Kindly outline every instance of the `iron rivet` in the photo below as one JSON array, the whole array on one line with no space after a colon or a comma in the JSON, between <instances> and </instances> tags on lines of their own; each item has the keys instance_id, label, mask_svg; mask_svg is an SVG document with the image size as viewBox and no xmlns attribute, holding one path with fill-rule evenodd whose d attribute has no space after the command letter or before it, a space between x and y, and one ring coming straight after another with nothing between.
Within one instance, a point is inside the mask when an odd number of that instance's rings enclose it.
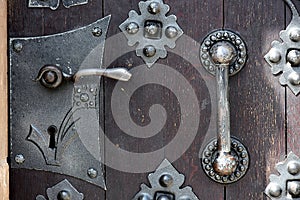
<instances>
[{"instance_id":1,"label":"iron rivet","mask_svg":"<svg viewBox=\"0 0 300 200\"><path fill-rule=\"evenodd\" d=\"M288 182L288 187L287 185L288 189L288 192L294 197L299 197L300 195L300 182L298 181L290 181L292 182Z\"/></svg>"},{"instance_id":2,"label":"iron rivet","mask_svg":"<svg viewBox=\"0 0 300 200\"><path fill-rule=\"evenodd\" d=\"M296 72L295 71L293 72L288 75L288 81L293 85L299 85L300 83L300 75Z\"/></svg>"},{"instance_id":3,"label":"iron rivet","mask_svg":"<svg viewBox=\"0 0 300 200\"><path fill-rule=\"evenodd\" d=\"M207 158L208 157L212 154L208 151L205 151L204 154Z\"/></svg>"},{"instance_id":4,"label":"iron rivet","mask_svg":"<svg viewBox=\"0 0 300 200\"><path fill-rule=\"evenodd\" d=\"M223 42L218 42L220 43L216 43L211 49L211 55L212 59L215 63L216 64L227 64L231 62L236 55L236 52L234 48L231 44Z\"/></svg>"},{"instance_id":5,"label":"iron rivet","mask_svg":"<svg viewBox=\"0 0 300 200\"><path fill-rule=\"evenodd\" d=\"M216 36L212 35L210 38L210 40L215 41L217 40Z\"/></svg>"},{"instance_id":6,"label":"iron rivet","mask_svg":"<svg viewBox=\"0 0 300 200\"><path fill-rule=\"evenodd\" d=\"M149 194L141 194L138 198L138 200L151 200L151 198Z\"/></svg>"},{"instance_id":7,"label":"iron rivet","mask_svg":"<svg viewBox=\"0 0 300 200\"><path fill-rule=\"evenodd\" d=\"M81 93L81 89L79 88L75 91L77 91L77 93Z\"/></svg>"},{"instance_id":8,"label":"iron rivet","mask_svg":"<svg viewBox=\"0 0 300 200\"><path fill-rule=\"evenodd\" d=\"M244 51L240 52L240 56L241 58L245 58L246 57L246 53L247 52Z\"/></svg>"},{"instance_id":9,"label":"iron rivet","mask_svg":"<svg viewBox=\"0 0 300 200\"><path fill-rule=\"evenodd\" d=\"M222 34L218 32L216 35L216 36L219 40L220 38L221 40Z\"/></svg>"},{"instance_id":10,"label":"iron rivet","mask_svg":"<svg viewBox=\"0 0 300 200\"><path fill-rule=\"evenodd\" d=\"M21 42L18 41L14 43L14 49L16 52L20 52L23 48L23 46Z\"/></svg>"},{"instance_id":11,"label":"iron rivet","mask_svg":"<svg viewBox=\"0 0 300 200\"><path fill-rule=\"evenodd\" d=\"M235 67L236 70L239 70L240 69L240 65L238 64L236 64Z\"/></svg>"},{"instance_id":12,"label":"iron rivet","mask_svg":"<svg viewBox=\"0 0 300 200\"><path fill-rule=\"evenodd\" d=\"M214 141L213 144L216 148L218 144L217 141Z\"/></svg>"},{"instance_id":13,"label":"iron rivet","mask_svg":"<svg viewBox=\"0 0 300 200\"><path fill-rule=\"evenodd\" d=\"M282 191L281 187L276 183L270 183L268 187L268 191L271 196L274 197L279 197L281 195Z\"/></svg>"},{"instance_id":14,"label":"iron rivet","mask_svg":"<svg viewBox=\"0 0 300 200\"><path fill-rule=\"evenodd\" d=\"M215 175L214 171L210 171L209 174L210 176L214 176Z\"/></svg>"},{"instance_id":15,"label":"iron rivet","mask_svg":"<svg viewBox=\"0 0 300 200\"><path fill-rule=\"evenodd\" d=\"M209 68L210 71L214 71L214 66L210 65Z\"/></svg>"},{"instance_id":16,"label":"iron rivet","mask_svg":"<svg viewBox=\"0 0 300 200\"><path fill-rule=\"evenodd\" d=\"M233 42L236 38L236 36L235 35L231 35L230 38Z\"/></svg>"},{"instance_id":17,"label":"iron rivet","mask_svg":"<svg viewBox=\"0 0 300 200\"><path fill-rule=\"evenodd\" d=\"M288 52L287 57L288 62L293 66L296 66L300 64L300 51L298 50L292 50Z\"/></svg>"},{"instance_id":18,"label":"iron rivet","mask_svg":"<svg viewBox=\"0 0 300 200\"><path fill-rule=\"evenodd\" d=\"M216 175L215 177L218 181L219 180L221 179L220 175Z\"/></svg>"},{"instance_id":19,"label":"iron rivet","mask_svg":"<svg viewBox=\"0 0 300 200\"><path fill-rule=\"evenodd\" d=\"M230 181L233 181L235 178L232 174L229 178Z\"/></svg>"},{"instance_id":20,"label":"iron rivet","mask_svg":"<svg viewBox=\"0 0 300 200\"><path fill-rule=\"evenodd\" d=\"M235 41L236 45L240 45L242 43L240 39L238 39Z\"/></svg>"},{"instance_id":21,"label":"iron rivet","mask_svg":"<svg viewBox=\"0 0 300 200\"><path fill-rule=\"evenodd\" d=\"M227 182L228 180L226 176L222 178L223 183L224 182Z\"/></svg>"},{"instance_id":22,"label":"iron rivet","mask_svg":"<svg viewBox=\"0 0 300 200\"><path fill-rule=\"evenodd\" d=\"M210 169L211 171L211 166L209 165L207 165L206 164L205 169L209 171Z\"/></svg>"},{"instance_id":23,"label":"iron rivet","mask_svg":"<svg viewBox=\"0 0 300 200\"><path fill-rule=\"evenodd\" d=\"M299 173L300 167L299 163L292 161L290 162L289 162L287 166L288 168L288 172L293 175L295 175Z\"/></svg>"},{"instance_id":24,"label":"iron rivet","mask_svg":"<svg viewBox=\"0 0 300 200\"><path fill-rule=\"evenodd\" d=\"M240 177L241 175L241 173L240 172L236 172L235 175L236 177Z\"/></svg>"},{"instance_id":25,"label":"iron rivet","mask_svg":"<svg viewBox=\"0 0 300 200\"><path fill-rule=\"evenodd\" d=\"M231 75L234 71L232 68L230 68L229 72Z\"/></svg>"},{"instance_id":26,"label":"iron rivet","mask_svg":"<svg viewBox=\"0 0 300 200\"><path fill-rule=\"evenodd\" d=\"M210 64L210 63L207 59L205 62L204 60L204 65L209 66Z\"/></svg>"},{"instance_id":27,"label":"iron rivet","mask_svg":"<svg viewBox=\"0 0 300 200\"><path fill-rule=\"evenodd\" d=\"M244 59L240 59L242 58L238 59L238 61L236 61L240 64L244 64Z\"/></svg>"},{"instance_id":28,"label":"iron rivet","mask_svg":"<svg viewBox=\"0 0 300 200\"><path fill-rule=\"evenodd\" d=\"M63 190L59 192L57 196L57 199L60 200L71 200L71 196L69 192L67 191Z\"/></svg>"},{"instance_id":29,"label":"iron rivet","mask_svg":"<svg viewBox=\"0 0 300 200\"><path fill-rule=\"evenodd\" d=\"M155 2L153 2L149 4L148 9L149 13L154 14L158 14L160 11L160 7L159 3Z\"/></svg>"},{"instance_id":30,"label":"iron rivet","mask_svg":"<svg viewBox=\"0 0 300 200\"><path fill-rule=\"evenodd\" d=\"M86 93L82 93L80 96L80 100L83 102L87 102L89 99L89 95Z\"/></svg>"},{"instance_id":31,"label":"iron rivet","mask_svg":"<svg viewBox=\"0 0 300 200\"><path fill-rule=\"evenodd\" d=\"M281 56L280 52L276 49L271 49L269 53L269 60L273 63L277 63L281 60Z\"/></svg>"},{"instance_id":32,"label":"iron rivet","mask_svg":"<svg viewBox=\"0 0 300 200\"><path fill-rule=\"evenodd\" d=\"M248 161L244 159L241 161L242 166L243 165L247 165L248 163Z\"/></svg>"},{"instance_id":33,"label":"iron rivet","mask_svg":"<svg viewBox=\"0 0 300 200\"><path fill-rule=\"evenodd\" d=\"M156 54L156 50L154 46L150 45L146 46L143 50L143 52L146 57L152 57Z\"/></svg>"},{"instance_id":34,"label":"iron rivet","mask_svg":"<svg viewBox=\"0 0 300 200\"><path fill-rule=\"evenodd\" d=\"M242 158L246 158L247 154L244 152L242 152L241 155Z\"/></svg>"},{"instance_id":35,"label":"iron rivet","mask_svg":"<svg viewBox=\"0 0 300 200\"><path fill-rule=\"evenodd\" d=\"M160 185L164 187L170 187L173 183L174 180L173 180L172 176L168 174L165 174L161 176L159 180Z\"/></svg>"},{"instance_id":36,"label":"iron rivet","mask_svg":"<svg viewBox=\"0 0 300 200\"><path fill-rule=\"evenodd\" d=\"M245 149L241 146L240 146L236 149L240 152L241 152Z\"/></svg>"},{"instance_id":37,"label":"iron rivet","mask_svg":"<svg viewBox=\"0 0 300 200\"><path fill-rule=\"evenodd\" d=\"M159 30L159 26L155 23L150 23L152 24L148 24L145 28L145 31L150 35L156 35L157 34Z\"/></svg>"},{"instance_id":38,"label":"iron rivet","mask_svg":"<svg viewBox=\"0 0 300 200\"><path fill-rule=\"evenodd\" d=\"M295 29L291 31L289 35L290 39L295 42L299 42L300 40L300 30L299 29Z\"/></svg>"},{"instance_id":39,"label":"iron rivet","mask_svg":"<svg viewBox=\"0 0 300 200\"><path fill-rule=\"evenodd\" d=\"M245 167L244 166L240 166L239 169L241 172L245 171Z\"/></svg>"},{"instance_id":40,"label":"iron rivet","mask_svg":"<svg viewBox=\"0 0 300 200\"><path fill-rule=\"evenodd\" d=\"M226 32L225 31L223 35L226 40L229 36L230 35Z\"/></svg>"},{"instance_id":41,"label":"iron rivet","mask_svg":"<svg viewBox=\"0 0 300 200\"><path fill-rule=\"evenodd\" d=\"M208 59L209 55L208 57L208 54L203 54L202 57L204 60Z\"/></svg>"},{"instance_id":42,"label":"iron rivet","mask_svg":"<svg viewBox=\"0 0 300 200\"><path fill-rule=\"evenodd\" d=\"M239 44L239 48L242 52L245 48L245 47L242 43L240 46Z\"/></svg>"},{"instance_id":43,"label":"iron rivet","mask_svg":"<svg viewBox=\"0 0 300 200\"><path fill-rule=\"evenodd\" d=\"M174 26L171 26L167 27L167 28L165 32L166 36L169 38L174 38L178 35L178 31Z\"/></svg>"},{"instance_id":44,"label":"iron rivet","mask_svg":"<svg viewBox=\"0 0 300 200\"><path fill-rule=\"evenodd\" d=\"M206 42L205 40L205 45L208 47L210 47L211 43L208 39Z\"/></svg>"},{"instance_id":45,"label":"iron rivet","mask_svg":"<svg viewBox=\"0 0 300 200\"><path fill-rule=\"evenodd\" d=\"M98 27L95 27L92 32L95 37L100 37L102 34L102 29Z\"/></svg>"},{"instance_id":46,"label":"iron rivet","mask_svg":"<svg viewBox=\"0 0 300 200\"><path fill-rule=\"evenodd\" d=\"M214 150L214 146L210 145L209 144L208 148L211 152L212 151Z\"/></svg>"},{"instance_id":47,"label":"iron rivet","mask_svg":"<svg viewBox=\"0 0 300 200\"><path fill-rule=\"evenodd\" d=\"M17 164L23 164L25 161L25 159L23 155L22 154L18 154L15 156L15 160Z\"/></svg>"},{"instance_id":48,"label":"iron rivet","mask_svg":"<svg viewBox=\"0 0 300 200\"><path fill-rule=\"evenodd\" d=\"M209 159L206 158L202 161L206 164L208 164L209 163Z\"/></svg>"},{"instance_id":49,"label":"iron rivet","mask_svg":"<svg viewBox=\"0 0 300 200\"><path fill-rule=\"evenodd\" d=\"M128 24L126 28L127 33L132 34L136 34L139 30L139 25L137 24L138 23L132 22Z\"/></svg>"},{"instance_id":50,"label":"iron rivet","mask_svg":"<svg viewBox=\"0 0 300 200\"><path fill-rule=\"evenodd\" d=\"M93 179L97 177L98 175L98 174L97 170L93 168L89 168L87 172L88 176Z\"/></svg>"},{"instance_id":51,"label":"iron rivet","mask_svg":"<svg viewBox=\"0 0 300 200\"><path fill-rule=\"evenodd\" d=\"M162 196L159 196L157 200L171 200L170 197L169 197L165 195L160 195Z\"/></svg>"}]
</instances>

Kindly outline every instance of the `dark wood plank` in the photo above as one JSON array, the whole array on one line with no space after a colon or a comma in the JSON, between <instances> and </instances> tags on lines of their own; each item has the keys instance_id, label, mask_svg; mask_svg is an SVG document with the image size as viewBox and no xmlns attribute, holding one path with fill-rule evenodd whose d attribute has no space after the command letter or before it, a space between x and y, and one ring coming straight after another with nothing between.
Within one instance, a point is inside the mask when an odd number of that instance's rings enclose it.
<instances>
[{"instance_id":1,"label":"dark wood plank","mask_svg":"<svg viewBox=\"0 0 300 200\"><path fill-rule=\"evenodd\" d=\"M122 108L130 110L130 119L138 126L142 126L151 125L151 119L149 116L149 108L155 104L159 104L165 108L167 114L165 127L153 137L146 139L138 139L135 137L130 137L127 132L118 127L111 110L112 102L112 94L116 86L116 82L111 80L106 80L105 85L105 134L114 145L121 149L138 153L152 152L163 147L171 141L177 133L179 127L184 125L179 123L182 115L180 108L181 104L173 91L164 86L160 86L156 84L148 84L136 89L134 93L130 98L129 105L120 98L118 105ZM209 123L211 119L211 102L214 98L209 95L204 80L208 79L212 80L215 79L203 70L203 73L198 73L197 68L202 68L202 66L194 66L187 60L183 60L182 55L191 55L198 59L199 53L199 48L195 49L180 41L181 49L184 49L181 55L176 55L169 52L168 57L157 62L163 64L178 72L186 79L199 100L199 106L202 107L198 132L193 142L186 152L176 161L172 164L182 173L187 177L184 185L190 185L197 196L201 199L223 199L224 189L222 185L214 184L204 173L200 165L199 152L204 143ZM182 28L185 34L196 42L201 43L202 39L212 30L221 28L223 23L222 8L223 2L206 0L202 1L173 1L169 0L164 2L170 5L170 14L175 14L178 18L177 22ZM147 178L149 172L127 173L108 167L106 168L107 185L107 199L131 199L140 189L140 184L145 183L149 185ZM121 32L117 27L127 19L129 10L134 10L138 11L138 0L130 1L118 1L117 5L114 1L106 1L104 15L113 14L109 36L111 37ZM109 67L118 66L124 66L132 70L136 69L144 63L140 58L136 57L135 52L128 52L115 58L112 63L108 63ZM148 80L152 71L156 68L151 68L149 71L139 75L140 77L123 85L125 87L119 89L126 93L127 89L134 87L137 79L142 80ZM165 72L163 79L169 80L179 90L185 90L175 77ZM107 47L106 51L108 55L112 54L116 51L121 49L117 45L122 46L127 43L123 36L111 50ZM132 160L122 161L122 157L120 156L115 158L115 160L120 159L119 164L130 165L134 168L138 168L140 163L136 163ZM171 152L165 152L164 155L160 155L154 162L157 167L163 158L170 156ZM130 124L129 118L124 118ZM219 16L214 13L221 13ZM107 154L106 158L111 155ZM130 51L134 51L133 47ZM186 134L190 134L187 130Z\"/></svg>"},{"instance_id":2,"label":"dark wood plank","mask_svg":"<svg viewBox=\"0 0 300 200\"><path fill-rule=\"evenodd\" d=\"M299 117L300 107L299 103L300 103L299 95L295 96L291 90L287 88L287 139L287 154L291 151L293 151L296 155L300 156L300 151L299 144L300 146L299 138L300 122ZM287 26L290 22L291 18L291 12L288 8L287 11L287 18L286 22ZM293 1L299 11L300 8L300 2L296 1Z\"/></svg>"},{"instance_id":3,"label":"dark wood plank","mask_svg":"<svg viewBox=\"0 0 300 200\"><path fill-rule=\"evenodd\" d=\"M102 0L90 0L88 4L67 9L61 5L57 10L53 11L47 8L43 9L35 8L27 8L28 0L8 0L9 30L9 37L14 37L37 36L64 32L87 25L103 17L102 8L103 10ZM47 188L56 184L64 179L68 179L77 189L85 195L85 199L105 199L105 190L74 178L46 172L40 172L32 170L24 170L10 169L10 192L12 200L17 199L31 200L35 198L37 194L44 194Z\"/></svg>"},{"instance_id":4,"label":"dark wood plank","mask_svg":"<svg viewBox=\"0 0 300 200\"><path fill-rule=\"evenodd\" d=\"M231 123L232 134L241 140L248 149L250 154L250 169L244 178L237 183L227 186L226 195L226 199L265 199L263 192L269 181L268 178L271 172L275 172L274 167L280 158L285 155L285 130L284 126L285 118L285 89L280 86L277 78L273 77L270 68L263 58L268 51L273 40L279 38L278 34L284 25L284 5L283 1L274 1L270 0L258 1L234 0L227 0L224 7L225 13L225 28L238 32L246 42L248 49L249 59L244 69L237 75L230 78Z\"/></svg>"}]
</instances>

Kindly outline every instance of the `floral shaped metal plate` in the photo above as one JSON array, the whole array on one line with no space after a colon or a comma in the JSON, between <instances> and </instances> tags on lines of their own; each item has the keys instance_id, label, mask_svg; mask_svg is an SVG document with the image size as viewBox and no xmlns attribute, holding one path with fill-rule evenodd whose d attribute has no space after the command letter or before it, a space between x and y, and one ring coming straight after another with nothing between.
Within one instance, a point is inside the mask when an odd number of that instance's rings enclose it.
<instances>
[{"instance_id":1,"label":"floral shaped metal plate","mask_svg":"<svg viewBox=\"0 0 300 200\"><path fill-rule=\"evenodd\" d=\"M132 46L138 43L136 50L136 54L141 57L150 68L159 58L165 58L167 55L167 51L164 46L167 46L174 49L176 45L176 41L183 33L182 29L178 25L176 21L177 17L174 15L165 16L169 11L169 6L163 3L163 0L149 0L139 2L139 7L141 14L140 16L136 11L132 10L129 13L129 18L120 25L119 27L128 39L128 45Z\"/></svg>"},{"instance_id":2,"label":"floral shaped metal plate","mask_svg":"<svg viewBox=\"0 0 300 200\"><path fill-rule=\"evenodd\" d=\"M282 86L286 86L287 85L292 91L295 95L298 95L300 91L300 17L298 12L295 6L291 0L285 0L291 10L293 15L290 23L285 30L280 31L280 37L282 40L282 42L276 40L272 42L272 47L269 52L265 55L265 59L271 67L273 75L277 75L282 73L279 80Z\"/></svg>"}]
</instances>

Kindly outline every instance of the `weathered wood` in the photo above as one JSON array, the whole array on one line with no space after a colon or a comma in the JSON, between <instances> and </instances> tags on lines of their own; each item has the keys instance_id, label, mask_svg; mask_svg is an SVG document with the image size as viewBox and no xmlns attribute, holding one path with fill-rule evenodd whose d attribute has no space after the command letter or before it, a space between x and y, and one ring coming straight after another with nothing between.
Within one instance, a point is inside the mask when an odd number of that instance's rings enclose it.
<instances>
[{"instance_id":1,"label":"weathered wood","mask_svg":"<svg viewBox=\"0 0 300 200\"><path fill-rule=\"evenodd\" d=\"M271 172L275 172L274 167L280 158L285 155L285 90L278 83L277 78L274 78L268 65L263 58L270 48L271 42L278 37L279 31L284 27L284 5L283 1L275 1L269 0L263 1L227 0L224 7L225 17L225 22L224 27L238 32L245 41L247 45L249 58L245 68L237 75L230 78L231 124L232 134L241 140L248 149L250 154L250 167L248 172L244 178L237 183L227 186L226 193L226 199L265 199L263 192L269 181L268 178Z\"/></svg>"},{"instance_id":2,"label":"weathered wood","mask_svg":"<svg viewBox=\"0 0 300 200\"><path fill-rule=\"evenodd\" d=\"M107 80L105 86L105 102L106 108L105 115L105 132L111 142L120 148L128 151L141 153L150 152L162 148L174 139L180 125L180 118L183 113L179 112L183 102L178 102L178 97L170 90L166 87L155 84L148 84L136 89L134 95L130 97L130 104L128 105L120 99L120 104L124 104L125 110L129 107L132 121L142 127L151 124L151 120L149 116L149 108L154 104L159 104L165 108L167 114L165 127L153 137L145 139L138 139L133 137L129 137L126 132L120 129L114 120L111 110L111 95L115 86L115 81ZM204 173L200 165L199 152L203 146L206 136L207 126L210 120L211 114L210 106L212 97L208 94L204 79L215 79L205 71L201 74L194 69L203 66L193 66L189 61L182 58L182 55L190 54L198 59L199 55L199 49L194 49L183 42L180 42L181 48L185 50L179 56L169 52L168 58L159 60L158 63L166 65L170 67L181 74L189 83L199 100L199 106L203 108L201 112L198 134L189 148L178 160L173 163L177 170L185 175L186 179L184 186L190 185L197 196L201 199L223 199L224 188L222 185L214 184ZM169 14L176 14L178 22L185 34L195 40L195 43L201 43L203 38L212 30L222 28L223 17L222 12L223 1L195 1L173 1L167 0L164 2L170 5L170 10ZM107 199L131 199L140 189L140 184L145 183L149 185L147 178L149 172L143 173L123 173L108 167L106 171L108 191L107 192ZM110 37L121 32L117 27L127 19L129 10L134 10L138 11L138 0L133 1L119 1L117 4L113 1L105 1L104 11L106 15L112 13L119 13L112 16L112 22L109 34ZM132 70L144 63L140 58L136 57L135 52L131 52L119 57L109 66L125 66ZM181 88L181 84L172 75L166 73L163 78L168 80L181 90L187 90L187 88ZM149 69L149 73L139 74L143 79L147 79L151 71L156 67ZM138 164L129 160L125 163L136 168ZM155 162L158 167L161 157L160 156ZM134 81L129 82L133 88L135 83ZM163 156L169 157L168 151ZM122 92L126 92L126 87L124 87ZM189 134L188 129L186 134Z\"/></svg>"},{"instance_id":3,"label":"weathered wood","mask_svg":"<svg viewBox=\"0 0 300 200\"><path fill-rule=\"evenodd\" d=\"M7 79L7 38L7 0L0 0L0 39L1 37L0 46L0 103L0 108L1 112L0 119L0 131L1 129L0 136L1 139L0 150L0 199L5 200L9 199L9 169L7 161L8 153L8 111L8 95L7 90L8 92L7 86L8 88Z\"/></svg>"}]
</instances>

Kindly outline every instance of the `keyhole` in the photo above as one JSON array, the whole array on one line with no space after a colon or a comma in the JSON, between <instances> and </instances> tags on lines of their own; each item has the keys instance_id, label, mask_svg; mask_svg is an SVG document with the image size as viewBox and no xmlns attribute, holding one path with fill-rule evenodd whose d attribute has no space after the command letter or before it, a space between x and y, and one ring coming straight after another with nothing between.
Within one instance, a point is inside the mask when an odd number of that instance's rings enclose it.
<instances>
[{"instance_id":1,"label":"keyhole","mask_svg":"<svg viewBox=\"0 0 300 200\"><path fill-rule=\"evenodd\" d=\"M52 125L48 127L47 131L50 136L49 147L49 148L54 149L56 148L55 135L57 131L57 127L53 125Z\"/></svg>"}]
</instances>

